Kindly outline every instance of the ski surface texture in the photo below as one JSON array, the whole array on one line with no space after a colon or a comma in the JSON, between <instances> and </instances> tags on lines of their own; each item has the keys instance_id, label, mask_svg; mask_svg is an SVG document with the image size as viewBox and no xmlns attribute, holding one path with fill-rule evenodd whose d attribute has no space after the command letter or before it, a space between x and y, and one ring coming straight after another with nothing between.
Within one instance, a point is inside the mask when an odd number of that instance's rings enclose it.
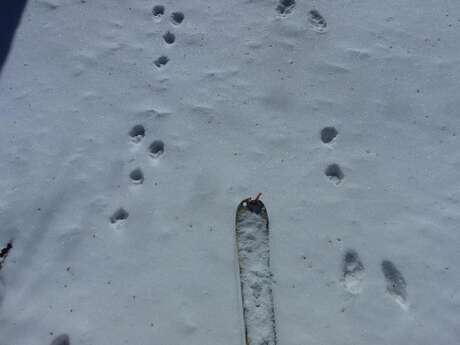
<instances>
[{"instance_id":1,"label":"ski surface texture","mask_svg":"<svg viewBox=\"0 0 460 345\"><path fill-rule=\"evenodd\" d=\"M272 275L270 270L269 231L269 222L266 208L258 198L260 194L256 199L245 199L239 205L236 212L236 237L241 289L246 345L276 345L276 334L272 285Z\"/></svg>"}]
</instances>

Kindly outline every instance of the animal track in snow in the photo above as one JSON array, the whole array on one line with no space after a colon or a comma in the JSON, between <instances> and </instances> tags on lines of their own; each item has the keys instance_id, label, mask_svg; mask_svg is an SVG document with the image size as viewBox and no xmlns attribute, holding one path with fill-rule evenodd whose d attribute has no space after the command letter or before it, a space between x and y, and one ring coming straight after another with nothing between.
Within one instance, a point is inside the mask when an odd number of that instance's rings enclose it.
<instances>
[{"instance_id":1,"label":"animal track in snow","mask_svg":"<svg viewBox=\"0 0 460 345\"><path fill-rule=\"evenodd\" d=\"M175 41L175 34L169 31L167 31L163 36L164 41L168 44L173 44Z\"/></svg>"},{"instance_id":2,"label":"animal track in snow","mask_svg":"<svg viewBox=\"0 0 460 345\"><path fill-rule=\"evenodd\" d=\"M53 339L55 340L53 340L51 343L51 345L70 345L70 339L68 335L66 334L62 334Z\"/></svg>"},{"instance_id":3,"label":"animal track in snow","mask_svg":"<svg viewBox=\"0 0 460 345\"><path fill-rule=\"evenodd\" d=\"M1 270L6 259L10 251L13 247L12 245L12 241L9 241L5 247L1 249L0 254L0 270Z\"/></svg>"},{"instance_id":4,"label":"animal track in snow","mask_svg":"<svg viewBox=\"0 0 460 345\"><path fill-rule=\"evenodd\" d=\"M39 0L41 1L37 1L38 5L39 5L49 10L55 10L59 8L60 4L58 1L54 0Z\"/></svg>"},{"instance_id":5,"label":"animal track in snow","mask_svg":"<svg viewBox=\"0 0 460 345\"><path fill-rule=\"evenodd\" d=\"M144 180L144 176L142 170L139 168L135 168L135 169L131 171L130 175L129 175L132 182L132 183L137 184L142 184Z\"/></svg>"},{"instance_id":6,"label":"animal track in snow","mask_svg":"<svg viewBox=\"0 0 460 345\"><path fill-rule=\"evenodd\" d=\"M162 5L157 5L153 7L152 12L153 16L156 17L160 17L164 15L165 11L165 7Z\"/></svg>"},{"instance_id":7,"label":"animal track in snow","mask_svg":"<svg viewBox=\"0 0 460 345\"><path fill-rule=\"evenodd\" d=\"M407 284L402 274L392 262L388 260L384 260L381 264L381 268L385 278L387 285L387 290L388 294L394 298L396 302L397 302L403 307L405 306L407 298Z\"/></svg>"},{"instance_id":8,"label":"animal track in snow","mask_svg":"<svg viewBox=\"0 0 460 345\"><path fill-rule=\"evenodd\" d=\"M171 14L171 19L173 24L178 25L180 25L183 21L185 16L184 15L182 12L176 11Z\"/></svg>"},{"instance_id":9,"label":"animal track in snow","mask_svg":"<svg viewBox=\"0 0 460 345\"><path fill-rule=\"evenodd\" d=\"M336 137L338 134L338 132L335 127L333 127L327 126L329 127L324 127L321 131L320 135L323 143L329 143L333 141Z\"/></svg>"},{"instance_id":10,"label":"animal track in snow","mask_svg":"<svg viewBox=\"0 0 460 345\"><path fill-rule=\"evenodd\" d=\"M296 1L294 0L280 0L278 5L276 9L278 13L279 13L282 15L286 15L292 12L296 4Z\"/></svg>"},{"instance_id":11,"label":"animal track in snow","mask_svg":"<svg viewBox=\"0 0 460 345\"><path fill-rule=\"evenodd\" d=\"M113 224L114 224L120 221L126 220L128 218L129 214L125 209L121 208L117 209L110 218L110 222Z\"/></svg>"},{"instance_id":12,"label":"animal track in snow","mask_svg":"<svg viewBox=\"0 0 460 345\"><path fill-rule=\"evenodd\" d=\"M163 55L164 56L161 56L154 61L154 63L156 66L156 67L160 68L164 66L169 62L169 58L167 56Z\"/></svg>"},{"instance_id":13,"label":"animal track in snow","mask_svg":"<svg viewBox=\"0 0 460 345\"><path fill-rule=\"evenodd\" d=\"M164 152L164 145L163 141L159 140L154 140L149 147L149 152L152 157L157 158L163 154Z\"/></svg>"},{"instance_id":14,"label":"animal track in snow","mask_svg":"<svg viewBox=\"0 0 460 345\"><path fill-rule=\"evenodd\" d=\"M324 17L318 11L314 9L314 10L309 11L308 18L308 20L312 27L314 31L321 33L326 31L327 27L327 23Z\"/></svg>"},{"instance_id":15,"label":"animal track in snow","mask_svg":"<svg viewBox=\"0 0 460 345\"><path fill-rule=\"evenodd\" d=\"M343 258L342 269L342 275L343 273L342 281L343 285L347 291L353 294L357 294L361 293L362 289L362 279L363 281L365 271L364 266L358 254L355 250L349 249L351 250L347 250Z\"/></svg>"},{"instance_id":16,"label":"animal track in snow","mask_svg":"<svg viewBox=\"0 0 460 345\"><path fill-rule=\"evenodd\" d=\"M340 184L344 177L344 172L343 174L342 170L338 164L334 163L332 164L330 164L325 170L325 174L330 180L336 184Z\"/></svg>"},{"instance_id":17,"label":"animal track in snow","mask_svg":"<svg viewBox=\"0 0 460 345\"><path fill-rule=\"evenodd\" d=\"M145 135L145 130L144 126L139 124L140 125L137 125L133 126L129 133L130 136L133 142L140 142Z\"/></svg>"}]
</instances>

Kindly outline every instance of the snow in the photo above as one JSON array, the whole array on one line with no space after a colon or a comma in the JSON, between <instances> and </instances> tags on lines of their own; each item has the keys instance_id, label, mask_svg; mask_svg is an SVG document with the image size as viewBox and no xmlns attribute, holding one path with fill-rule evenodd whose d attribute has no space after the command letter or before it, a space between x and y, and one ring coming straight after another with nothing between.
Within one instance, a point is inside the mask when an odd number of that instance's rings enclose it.
<instances>
[{"instance_id":1,"label":"snow","mask_svg":"<svg viewBox=\"0 0 460 345\"><path fill-rule=\"evenodd\" d=\"M281 14L278 1L120 0L29 0L10 55L0 77L0 106L2 113L0 131L0 190L0 249L13 239L13 246L0 272L0 345L51 344L55 338L69 336L70 344L242 344L242 316L234 253L235 209L241 200L262 191L270 219L271 263L278 343L286 345L354 344L457 344L459 339L460 292L460 250L459 115L460 66L458 57L460 2L452 0L299 1ZM358 252L364 271L359 293L351 293L343 284L343 260L348 249ZM384 261L390 261L405 281L405 308L400 305L382 268ZM333 126L338 133L330 143L322 143L321 130ZM118 209L126 210L128 218L111 223L111 218ZM135 143L130 132L138 124L146 130ZM141 168L144 183L132 183L131 172ZM329 166L336 164L343 174L326 175ZM154 17L152 11L155 5L164 5L164 14ZM182 23L172 22L171 13L182 12ZM163 150L149 151L153 142L163 142ZM162 36L169 31L176 36L171 45ZM154 64L161 55L167 57L167 64Z\"/></svg>"}]
</instances>

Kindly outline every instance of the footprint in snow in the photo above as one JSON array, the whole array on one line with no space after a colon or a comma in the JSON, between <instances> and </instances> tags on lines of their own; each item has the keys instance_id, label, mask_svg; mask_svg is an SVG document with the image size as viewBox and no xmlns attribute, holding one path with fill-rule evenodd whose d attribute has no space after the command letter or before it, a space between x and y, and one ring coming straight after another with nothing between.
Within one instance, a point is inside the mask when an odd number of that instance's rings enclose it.
<instances>
[{"instance_id":1,"label":"footprint in snow","mask_svg":"<svg viewBox=\"0 0 460 345\"><path fill-rule=\"evenodd\" d=\"M406 303L407 299L407 284L404 277L394 264L394 263L388 260L384 260L381 264L381 268L385 278L387 285L387 293L392 297L393 297L398 304L405 309L408 307Z\"/></svg>"},{"instance_id":2,"label":"footprint in snow","mask_svg":"<svg viewBox=\"0 0 460 345\"><path fill-rule=\"evenodd\" d=\"M50 345L70 345L70 339L68 335L66 334L62 334L53 339Z\"/></svg>"},{"instance_id":3,"label":"footprint in snow","mask_svg":"<svg viewBox=\"0 0 460 345\"><path fill-rule=\"evenodd\" d=\"M169 45L173 44L174 43L176 38L174 33L167 31L163 36L164 41Z\"/></svg>"},{"instance_id":4,"label":"footprint in snow","mask_svg":"<svg viewBox=\"0 0 460 345\"><path fill-rule=\"evenodd\" d=\"M326 144L330 143L335 139L338 134L338 132L335 127L329 126L328 127L324 127L321 131L320 135L321 139L322 142Z\"/></svg>"},{"instance_id":5,"label":"footprint in snow","mask_svg":"<svg viewBox=\"0 0 460 345\"><path fill-rule=\"evenodd\" d=\"M337 185L341 183L341 182L344 178L344 174L342 170L338 164L334 163L329 165L328 165L324 172L325 174L329 179L329 180Z\"/></svg>"},{"instance_id":6,"label":"footprint in snow","mask_svg":"<svg viewBox=\"0 0 460 345\"><path fill-rule=\"evenodd\" d=\"M161 68L165 66L169 61L169 58L167 56L163 55L159 57L154 61L155 66L160 69Z\"/></svg>"},{"instance_id":7,"label":"footprint in snow","mask_svg":"<svg viewBox=\"0 0 460 345\"><path fill-rule=\"evenodd\" d=\"M165 7L162 5L155 5L152 10L152 14L155 18L159 18L163 16L165 12Z\"/></svg>"},{"instance_id":8,"label":"footprint in snow","mask_svg":"<svg viewBox=\"0 0 460 345\"><path fill-rule=\"evenodd\" d=\"M153 158L157 158L161 156L164 152L164 145L163 141L159 140L154 140L149 147L149 153Z\"/></svg>"},{"instance_id":9,"label":"footprint in snow","mask_svg":"<svg viewBox=\"0 0 460 345\"><path fill-rule=\"evenodd\" d=\"M9 253L13 246L11 241L9 241L4 248L1 249L0 254L0 270L1 270ZM0 277L0 306L2 305L5 295L5 290L6 288L3 280L1 276Z\"/></svg>"},{"instance_id":10,"label":"footprint in snow","mask_svg":"<svg viewBox=\"0 0 460 345\"><path fill-rule=\"evenodd\" d=\"M118 222L126 220L128 218L129 214L124 208L120 208L116 210L109 219L112 224L118 223Z\"/></svg>"},{"instance_id":11,"label":"footprint in snow","mask_svg":"<svg viewBox=\"0 0 460 345\"><path fill-rule=\"evenodd\" d=\"M11 241L9 241L5 247L1 249L0 254L0 270L2 269L3 265L4 264L7 257L10 252L10 251L13 247L13 242Z\"/></svg>"},{"instance_id":12,"label":"footprint in snow","mask_svg":"<svg viewBox=\"0 0 460 345\"><path fill-rule=\"evenodd\" d=\"M142 184L144 180L144 176L142 170L139 168L134 168L136 169L132 170L129 176L133 184Z\"/></svg>"},{"instance_id":13,"label":"footprint in snow","mask_svg":"<svg viewBox=\"0 0 460 345\"><path fill-rule=\"evenodd\" d=\"M321 33L325 32L327 28L327 23L324 17L318 11L314 9L314 10L309 11L308 18L308 20L314 31Z\"/></svg>"},{"instance_id":14,"label":"footprint in snow","mask_svg":"<svg viewBox=\"0 0 460 345\"><path fill-rule=\"evenodd\" d=\"M133 126L129 133L129 137L130 136L132 141L136 143L140 142L145 135L145 129L143 125L138 124L138 125Z\"/></svg>"},{"instance_id":15,"label":"footprint in snow","mask_svg":"<svg viewBox=\"0 0 460 345\"><path fill-rule=\"evenodd\" d=\"M290 14L293 10L296 4L296 1L294 0L280 0L278 5L276 8L277 12L282 15L286 15Z\"/></svg>"},{"instance_id":16,"label":"footprint in snow","mask_svg":"<svg viewBox=\"0 0 460 345\"><path fill-rule=\"evenodd\" d=\"M171 20L174 25L180 25L183 21L185 17L183 13L183 12L178 11L171 13Z\"/></svg>"},{"instance_id":17,"label":"footprint in snow","mask_svg":"<svg viewBox=\"0 0 460 345\"><path fill-rule=\"evenodd\" d=\"M346 290L350 293L354 295L358 294L362 292L362 283L364 278L365 270L364 266L358 254L355 250L349 249L351 250L347 250L343 258L342 269L342 283Z\"/></svg>"}]
</instances>

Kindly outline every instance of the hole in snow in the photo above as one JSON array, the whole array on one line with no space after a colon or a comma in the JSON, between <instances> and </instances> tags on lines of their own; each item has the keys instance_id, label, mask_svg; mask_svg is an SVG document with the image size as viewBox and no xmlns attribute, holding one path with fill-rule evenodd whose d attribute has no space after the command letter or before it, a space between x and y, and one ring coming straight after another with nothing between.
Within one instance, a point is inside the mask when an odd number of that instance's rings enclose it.
<instances>
[{"instance_id":1,"label":"hole in snow","mask_svg":"<svg viewBox=\"0 0 460 345\"><path fill-rule=\"evenodd\" d=\"M137 125L133 126L129 133L129 134L133 141L138 142L145 136L145 130L144 126L139 124L140 125Z\"/></svg>"},{"instance_id":2,"label":"hole in snow","mask_svg":"<svg viewBox=\"0 0 460 345\"><path fill-rule=\"evenodd\" d=\"M162 5L156 5L155 7L154 5L152 12L153 16L157 17L161 17L165 12L165 7Z\"/></svg>"},{"instance_id":3,"label":"hole in snow","mask_svg":"<svg viewBox=\"0 0 460 345\"><path fill-rule=\"evenodd\" d=\"M12 248L12 241L10 241L10 243L9 241L5 247L1 249L0 254L0 258L6 258L9 252Z\"/></svg>"},{"instance_id":4,"label":"hole in snow","mask_svg":"<svg viewBox=\"0 0 460 345\"><path fill-rule=\"evenodd\" d=\"M110 222L113 224L118 222L119 221L125 220L128 218L129 214L125 209L121 208L118 209L118 210L114 212L114 213L110 218Z\"/></svg>"},{"instance_id":5,"label":"hole in snow","mask_svg":"<svg viewBox=\"0 0 460 345\"><path fill-rule=\"evenodd\" d=\"M184 19L185 16L184 15L182 12L173 12L171 15L171 19L173 23L177 25L181 24Z\"/></svg>"},{"instance_id":6,"label":"hole in snow","mask_svg":"<svg viewBox=\"0 0 460 345\"><path fill-rule=\"evenodd\" d=\"M137 168L132 171L131 172L129 176L133 183L140 184L142 184L144 180L144 176L142 170L139 168Z\"/></svg>"},{"instance_id":7,"label":"hole in snow","mask_svg":"<svg viewBox=\"0 0 460 345\"><path fill-rule=\"evenodd\" d=\"M329 143L334 140L337 135L338 135L338 131L333 127L324 127L321 131L321 139L323 143Z\"/></svg>"},{"instance_id":8,"label":"hole in snow","mask_svg":"<svg viewBox=\"0 0 460 345\"><path fill-rule=\"evenodd\" d=\"M312 26L313 29L318 32L323 32L325 31L327 27L327 23L323 16L316 10L311 10L310 12L309 10L308 20Z\"/></svg>"},{"instance_id":9,"label":"hole in snow","mask_svg":"<svg viewBox=\"0 0 460 345\"><path fill-rule=\"evenodd\" d=\"M70 345L70 339L68 335L66 334L62 334L53 339L55 340L53 340L51 343L51 345Z\"/></svg>"},{"instance_id":10,"label":"hole in snow","mask_svg":"<svg viewBox=\"0 0 460 345\"><path fill-rule=\"evenodd\" d=\"M159 140L156 140L152 142L152 143L149 147L149 151L151 156L155 158L159 157L160 156L164 153L164 145L163 141Z\"/></svg>"},{"instance_id":11,"label":"hole in snow","mask_svg":"<svg viewBox=\"0 0 460 345\"><path fill-rule=\"evenodd\" d=\"M175 41L175 34L169 31L167 32L163 35L163 37L164 41L168 44L173 44Z\"/></svg>"},{"instance_id":12,"label":"hole in snow","mask_svg":"<svg viewBox=\"0 0 460 345\"><path fill-rule=\"evenodd\" d=\"M154 63L158 68L160 68L164 66L169 62L169 58L166 56L161 56L155 60Z\"/></svg>"},{"instance_id":13,"label":"hole in snow","mask_svg":"<svg viewBox=\"0 0 460 345\"><path fill-rule=\"evenodd\" d=\"M344 177L344 175L339 165L334 163L335 164L330 164L326 169L325 171L325 175L333 182L337 184L339 184L342 180Z\"/></svg>"},{"instance_id":14,"label":"hole in snow","mask_svg":"<svg viewBox=\"0 0 460 345\"><path fill-rule=\"evenodd\" d=\"M350 249L346 251L346 252L343 259L343 263L342 270L344 278L346 278L349 276L357 275L359 273L364 270L364 266L358 254L355 250Z\"/></svg>"},{"instance_id":15,"label":"hole in snow","mask_svg":"<svg viewBox=\"0 0 460 345\"><path fill-rule=\"evenodd\" d=\"M283 14L288 14L292 11L295 6L296 2L295 0L280 0L278 5L276 9L280 14L285 15Z\"/></svg>"},{"instance_id":16,"label":"hole in snow","mask_svg":"<svg viewBox=\"0 0 460 345\"><path fill-rule=\"evenodd\" d=\"M12 241L9 241L5 247L1 249L0 254L0 270L1 270L6 259L9 253L13 246L12 243Z\"/></svg>"},{"instance_id":17,"label":"hole in snow","mask_svg":"<svg viewBox=\"0 0 460 345\"><path fill-rule=\"evenodd\" d=\"M388 260L384 260L381 264L381 268L387 283L387 291L392 295L399 298L404 302L407 298L407 290L406 292L407 284L402 274L397 268L394 263Z\"/></svg>"}]
</instances>

